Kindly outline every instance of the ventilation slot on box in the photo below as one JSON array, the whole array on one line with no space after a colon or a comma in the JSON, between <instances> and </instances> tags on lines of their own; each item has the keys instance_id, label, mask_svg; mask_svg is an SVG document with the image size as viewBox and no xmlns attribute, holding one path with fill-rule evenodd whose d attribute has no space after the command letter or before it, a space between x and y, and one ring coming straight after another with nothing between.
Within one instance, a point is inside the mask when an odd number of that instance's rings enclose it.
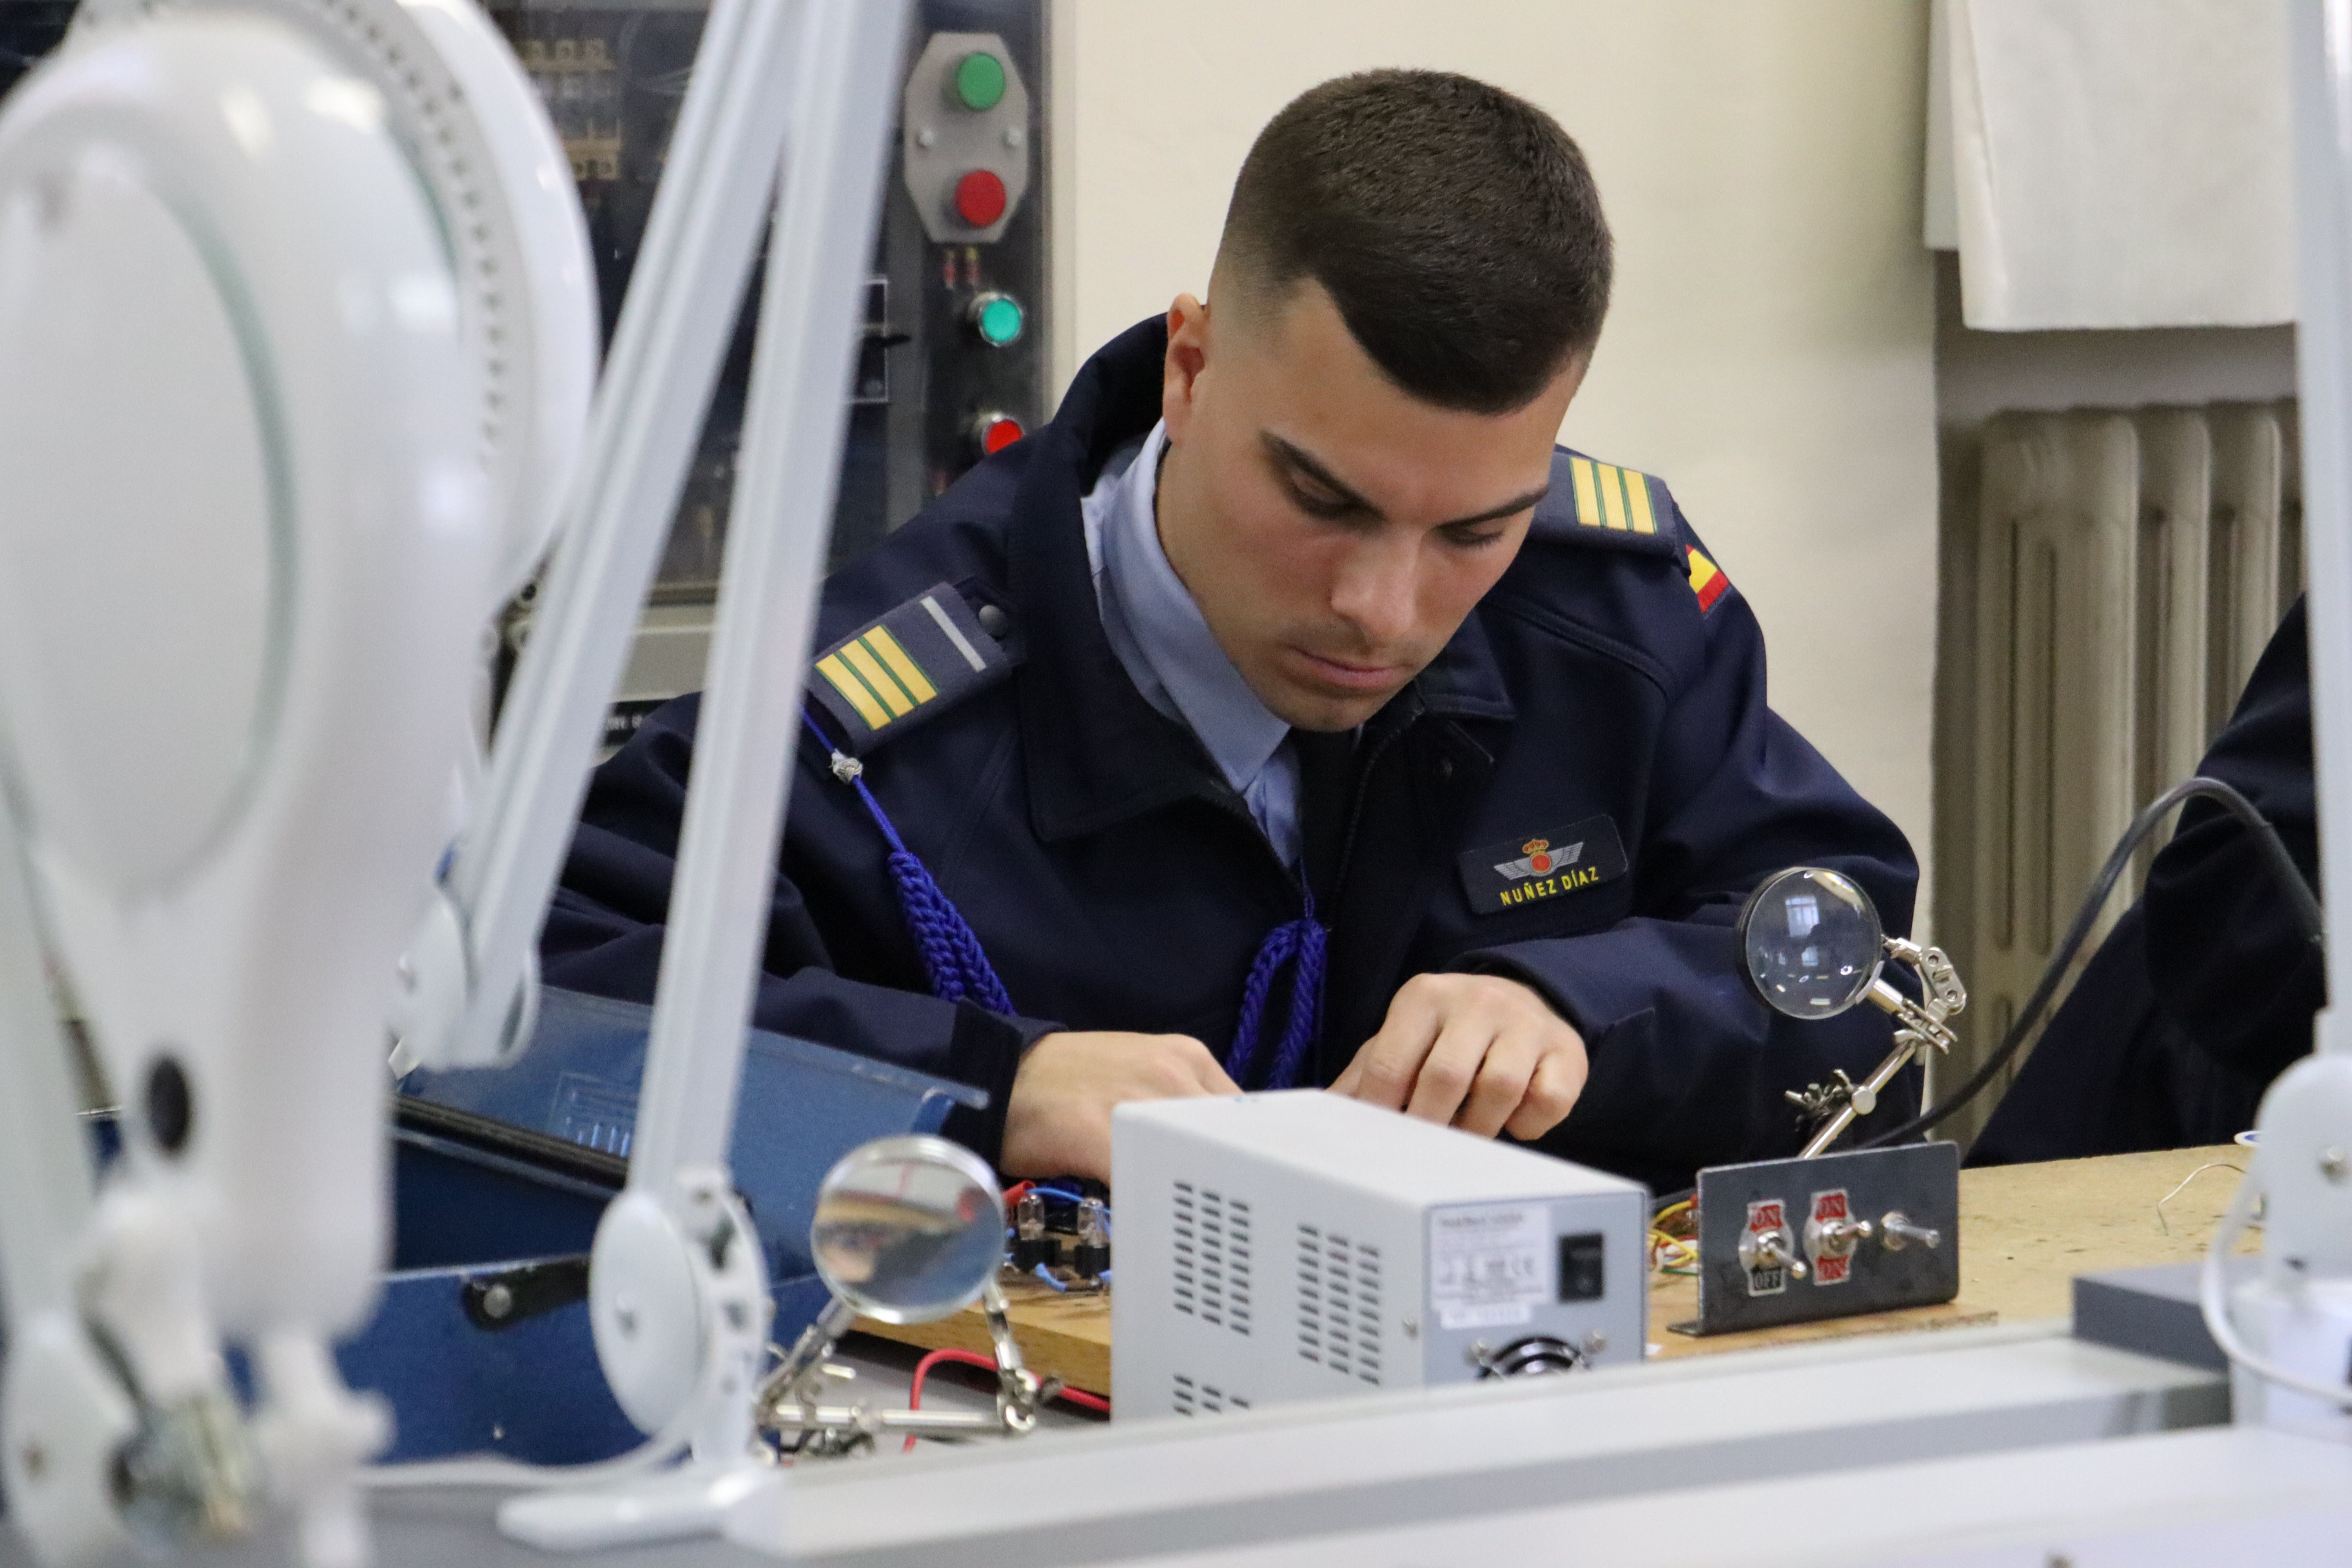
<instances>
[{"instance_id":1,"label":"ventilation slot on box","mask_svg":"<svg viewBox=\"0 0 2352 1568\"><path fill-rule=\"evenodd\" d=\"M1246 1337L1252 1331L1252 1221L1249 1203L1181 1181L1174 1183L1172 1211L1173 1250L1171 1273L1174 1310L1215 1327L1224 1327Z\"/></svg>"},{"instance_id":2,"label":"ventilation slot on box","mask_svg":"<svg viewBox=\"0 0 2352 1568\"><path fill-rule=\"evenodd\" d=\"M1299 1357L1374 1385L1381 1382L1381 1282L1380 1249L1370 1245L1356 1246L1347 1237L1302 1224L1297 1231L1297 1338Z\"/></svg>"},{"instance_id":3,"label":"ventilation slot on box","mask_svg":"<svg viewBox=\"0 0 2352 1568\"><path fill-rule=\"evenodd\" d=\"M1229 1394L1215 1385L1199 1384L1185 1374L1178 1373L1173 1376L1172 1408L1175 1414L1188 1416L1203 1414L1215 1414L1229 1410L1247 1410L1252 1403L1246 1398Z\"/></svg>"}]
</instances>

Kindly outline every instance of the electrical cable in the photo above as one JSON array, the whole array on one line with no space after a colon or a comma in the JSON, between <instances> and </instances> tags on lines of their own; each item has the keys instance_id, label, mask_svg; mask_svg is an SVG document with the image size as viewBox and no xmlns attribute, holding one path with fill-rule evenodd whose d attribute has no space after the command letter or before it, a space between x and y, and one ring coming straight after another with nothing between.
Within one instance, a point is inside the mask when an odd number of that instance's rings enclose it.
<instances>
[{"instance_id":1,"label":"electrical cable","mask_svg":"<svg viewBox=\"0 0 2352 1568\"><path fill-rule=\"evenodd\" d=\"M919 1410L927 1375L933 1366L942 1363L964 1364L994 1373L998 1368L992 1358L960 1349L943 1348L927 1352L918 1363L913 1374L908 1410ZM1078 1389L1065 1387L1057 1389L1052 1396L1077 1407L1107 1416L1111 1413L1110 1401ZM902 1447L902 1452L912 1452L919 1436L910 1433Z\"/></svg>"},{"instance_id":2,"label":"electrical cable","mask_svg":"<svg viewBox=\"0 0 2352 1568\"><path fill-rule=\"evenodd\" d=\"M1659 1209L1654 1216L1648 1230L1648 1262L1651 1269L1681 1274L1695 1273L1698 1259L1695 1226L1694 1199L1685 1198ZM1679 1235L1665 1227L1678 1218L1692 1220L1694 1227L1692 1235Z\"/></svg>"},{"instance_id":3,"label":"electrical cable","mask_svg":"<svg viewBox=\"0 0 2352 1568\"><path fill-rule=\"evenodd\" d=\"M1910 1141L1957 1113L1994 1080L2031 1037L2096 923L2108 898L2132 858L2173 809L2193 797L2216 800L2252 833L2263 863L2277 883L2314 947L2325 946L2323 910L2270 822L2234 787L2215 779L2196 775L2166 790L2134 818L2091 887L2073 923L2049 962L2037 986L1995 1051L1948 1098L1902 1124L1852 1145L1856 1149L1874 1149Z\"/></svg>"},{"instance_id":4,"label":"electrical cable","mask_svg":"<svg viewBox=\"0 0 2352 1568\"><path fill-rule=\"evenodd\" d=\"M972 1366L993 1373L997 1370L994 1359L958 1349L943 1348L930 1351L919 1360L912 1377L908 1407L909 1411L919 1411L926 1378L933 1366L945 1363ZM909 1434L903 1443L902 1453L911 1453L919 1440L917 1435Z\"/></svg>"}]
</instances>

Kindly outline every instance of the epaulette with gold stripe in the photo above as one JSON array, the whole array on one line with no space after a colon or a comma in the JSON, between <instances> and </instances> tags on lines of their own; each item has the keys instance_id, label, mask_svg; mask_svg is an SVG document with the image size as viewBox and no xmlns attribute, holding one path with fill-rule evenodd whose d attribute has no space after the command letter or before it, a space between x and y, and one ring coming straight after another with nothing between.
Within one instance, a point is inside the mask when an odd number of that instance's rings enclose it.
<instances>
[{"instance_id":1,"label":"epaulette with gold stripe","mask_svg":"<svg viewBox=\"0 0 2352 1568\"><path fill-rule=\"evenodd\" d=\"M1663 481L1642 472L1598 461L1560 448L1555 451L1549 489L1536 510L1532 527L1536 536L1560 542L1614 546L1663 554L1674 553L1679 547L1671 525L1672 502Z\"/></svg>"},{"instance_id":2,"label":"epaulette with gold stripe","mask_svg":"<svg viewBox=\"0 0 2352 1568\"><path fill-rule=\"evenodd\" d=\"M996 683L1011 672L1014 660L960 592L942 582L824 649L813 663L807 691L838 724L845 751L859 755ZM991 605L984 607L1003 630L1003 612Z\"/></svg>"}]
</instances>

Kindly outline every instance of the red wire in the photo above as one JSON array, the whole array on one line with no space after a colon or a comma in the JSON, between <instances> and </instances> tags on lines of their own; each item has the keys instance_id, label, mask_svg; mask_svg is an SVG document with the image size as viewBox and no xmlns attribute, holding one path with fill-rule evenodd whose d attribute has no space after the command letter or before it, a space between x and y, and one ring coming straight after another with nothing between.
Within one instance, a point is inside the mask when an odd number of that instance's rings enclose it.
<instances>
[{"instance_id":1,"label":"red wire","mask_svg":"<svg viewBox=\"0 0 2352 1568\"><path fill-rule=\"evenodd\" d=\"M970 1365L994 1373L995 1363L992 1359L962 1350L944 1348L927 1352L919 1362L913 1374L909 1405L909 1410L919 1410L926 1378L932 1367L942 1363ZM902 1445L902 1452L912 1452L918 1439L911 1433Z\"/></svg>"},{"instance_id":2,"label":"red wire","mask_svg":"<svg viewBox=\"0 0 2352 1568\"><path fill-rule=\"evenodd\" d=\"M936 1364L948 1363L967 1365L993 1373L997 1366L992 1358L960 1349L943 1348L927 1352L918 1363L913 1374L909 1404L909 1410L919 1410L922 1394L928 1374ZM1077 1407L1107 1415L1112 1411L1109 1401L1095 1394L1070 1388L1062 1388L1055 1396ZM902 1447L902 1452L911 1452L918 1438L909 1434Z\"/></svg>"}]
</instances>

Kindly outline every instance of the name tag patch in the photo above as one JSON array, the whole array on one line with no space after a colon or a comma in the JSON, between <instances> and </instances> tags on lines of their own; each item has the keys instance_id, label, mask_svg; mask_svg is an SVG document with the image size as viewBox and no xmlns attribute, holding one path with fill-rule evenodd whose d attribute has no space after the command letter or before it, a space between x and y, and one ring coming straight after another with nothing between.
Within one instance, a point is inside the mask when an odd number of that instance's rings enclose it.
<instances>
[{"instance_id":1,"label":"name tag patch","mask_svg":"<svg viewBox=\"0 0 2352 1568\"><path fill-rule=\"evenodd\" d=\"M1457 859L1465 893L1475 912L1494 913L1554 899L1621 878L1628 867L1622 846L1612 818L1603 816L1465 852Z\"/></svg>"}]
</instances>

